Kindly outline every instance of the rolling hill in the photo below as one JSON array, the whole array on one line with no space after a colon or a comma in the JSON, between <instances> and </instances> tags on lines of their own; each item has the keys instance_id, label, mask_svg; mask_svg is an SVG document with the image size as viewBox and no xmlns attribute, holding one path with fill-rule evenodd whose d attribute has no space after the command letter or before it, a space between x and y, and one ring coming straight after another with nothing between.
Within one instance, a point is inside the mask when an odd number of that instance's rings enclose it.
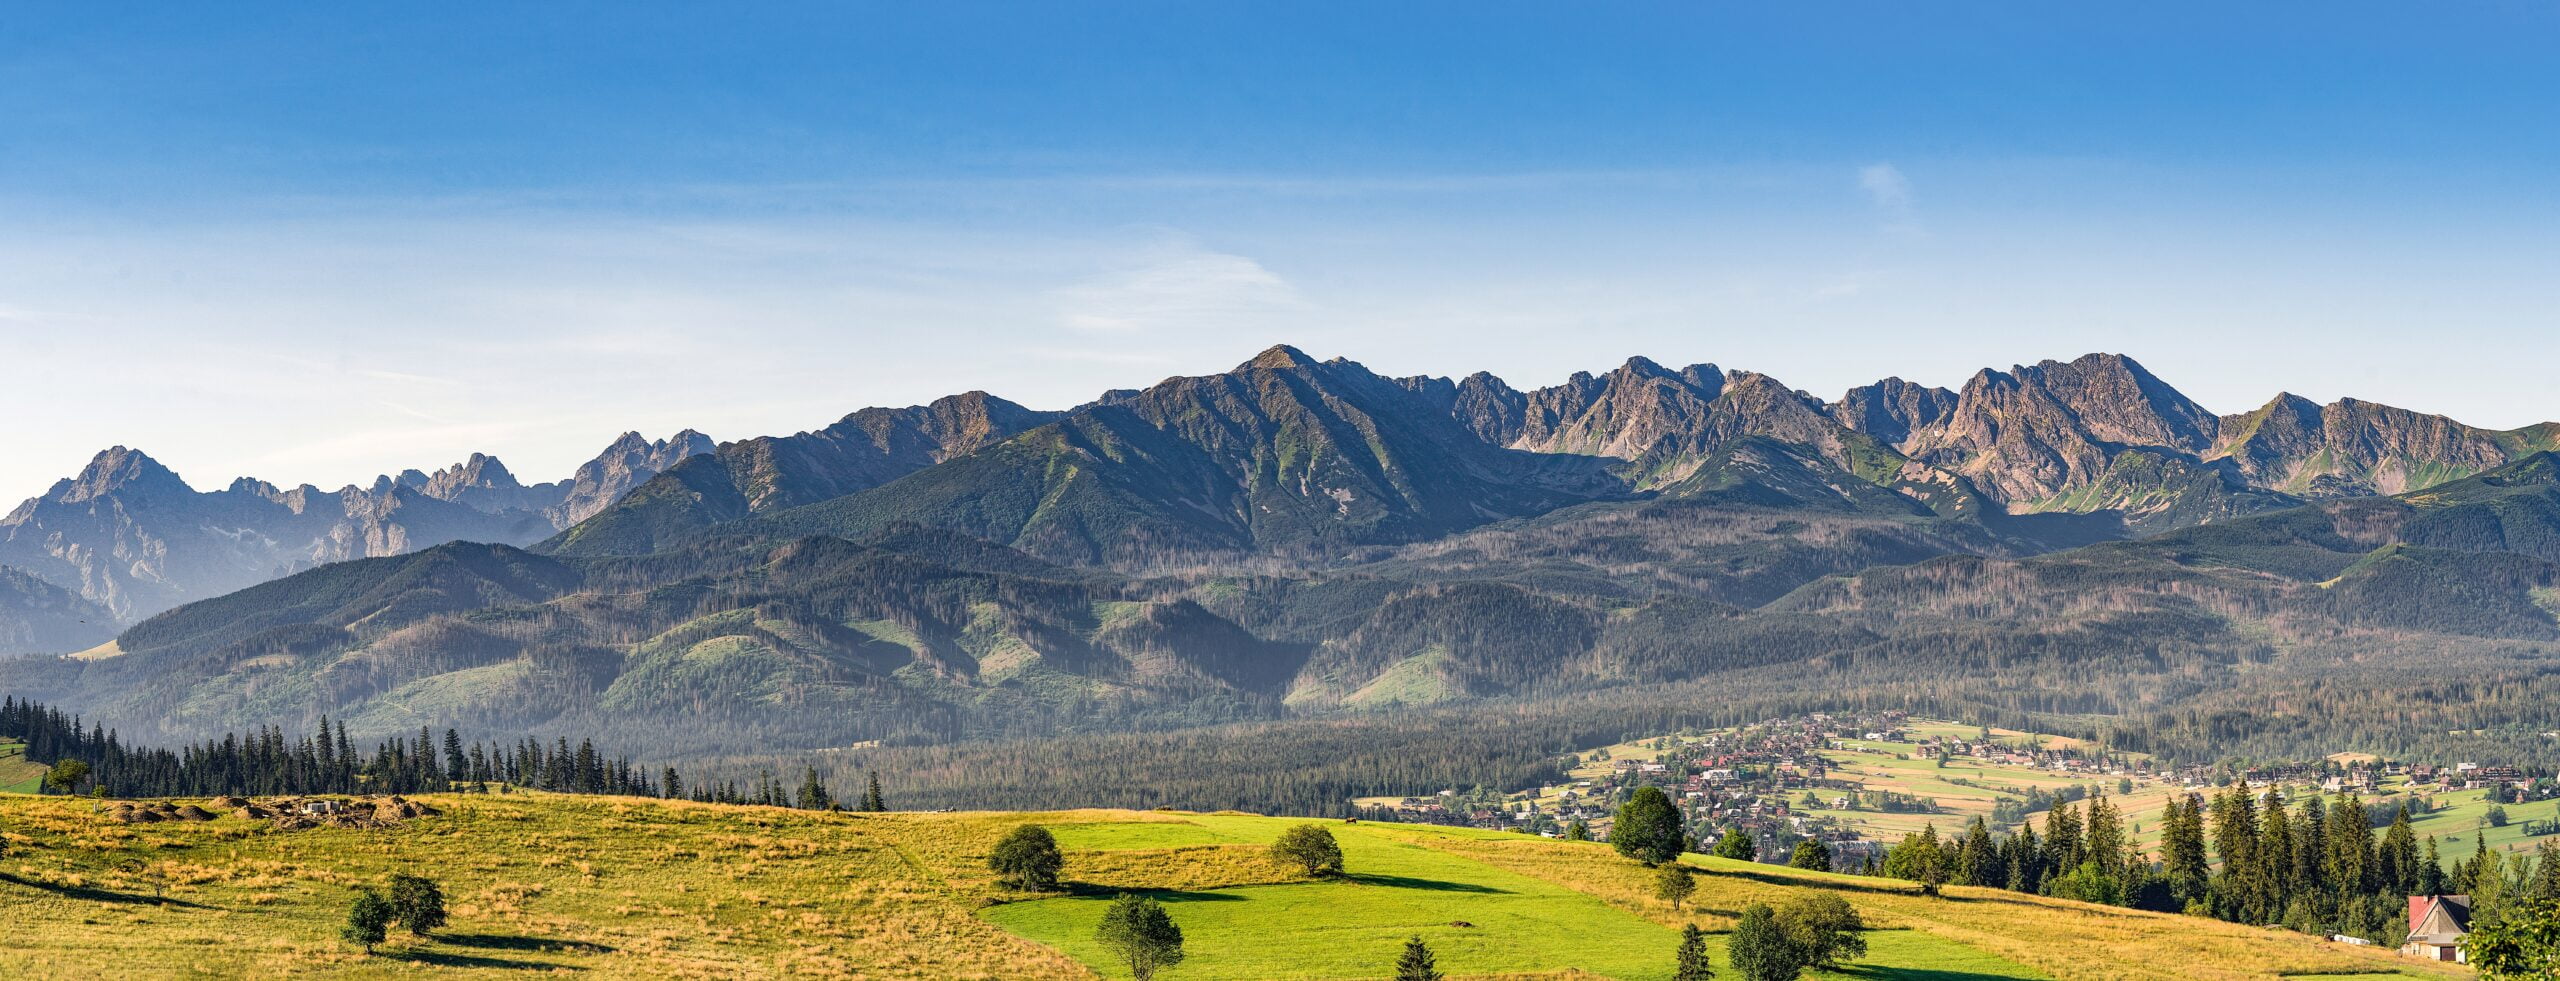
<instances>
[{"instance_id":1,"label":"rolling hill","mask_svg":"<svg viewBox=\"0 0 2560 981\"><path fill-rule=\"evenodd\" d=\"M1724 936L1744 905L1828 890L1860 911L1870 952L1837 976L1963 979L2267 979L2321 975L2453 977L2444 969L2279 931L1957 886L1943 900L1919 897L1904 883L1689 856L1699 888L1684 910L1651 897L1651 872L1601 845L1424 826L1327 824L1345 850L1346 878L1315 881L1270 862L1264 848L1292 820L1242 815L1113 811L861 815L525 792L425 798L443 813L379 829L327 828L282 832L246 818L118 826L71 799L0 795L14 853L0 891L12 915L0 970L25 977L84 973L95 967L102 935L111 934L119 969L344 977L397 976L429 967L470 974L563 969L605 977L733 977L846 972L893 978L1125 978L1090 941L1101 906L1121 890L1158 896L1185 934L1186 961L1165 978L1353 978L1385 976L1406 936L1423 936L1452 977L1668 979L1679 925L1705 927L1717 971L1730 971ZM352 893L399 872L439 879L451 921L427 938L396 936L372 957L336 937ZM1001 835L1026 822L1052 827L1066 855L1065 891L1015 895L995 883L984 858Z\"/></svg>"}]
</instances>

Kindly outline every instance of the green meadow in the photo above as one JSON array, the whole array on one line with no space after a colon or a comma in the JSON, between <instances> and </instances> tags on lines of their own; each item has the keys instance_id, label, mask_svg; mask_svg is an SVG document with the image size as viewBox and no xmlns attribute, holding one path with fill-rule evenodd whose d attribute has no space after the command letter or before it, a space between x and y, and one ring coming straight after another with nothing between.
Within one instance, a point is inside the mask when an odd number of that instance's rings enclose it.
<instances>
[{"instance_id":1,"label":"green meadow","mask_svg":"<svg viewBox=\"0 0 2560 981\"><path fill-rule=\"evenodd\" d=\"M1668 978L1679 926L1693 922L1711 932L1713 959L1725 970L1724 936L1744 906L1830 889L1860 910L1871 952L1838 976L1906 981L2251 979L2432 969L2287 933L1976 889L1928 899L1903 883L1690 856L1699 890L1678 910L1652 896L1654 873L1598 844L1413 825L1323 822L1345 851L1346 876L1312 880L1271 860L1266 845L1298 820L1235 814L1109 811L869 815L521 793L424 798L447 812L389 828L283 831L232 816L202 823L114 824L85 800L0 794L0 907L11 941L0 947L0 977L125 976L509 977L548 971L603 978L1126 978L1091 940L1103 904L1123 890L1160 897L1186 934L1188 958L1162 979L1338 979L1386 977L1405 937L1422 935L1453 978ZM336 936L352 895L401 871L440 879L453 920L428 938L397 935L371 956ZM1067 859L1062 892L1026 895L1001 888L984 864L997 839L1025 822L1053 828Z\"/></svg>"}]
</instances>

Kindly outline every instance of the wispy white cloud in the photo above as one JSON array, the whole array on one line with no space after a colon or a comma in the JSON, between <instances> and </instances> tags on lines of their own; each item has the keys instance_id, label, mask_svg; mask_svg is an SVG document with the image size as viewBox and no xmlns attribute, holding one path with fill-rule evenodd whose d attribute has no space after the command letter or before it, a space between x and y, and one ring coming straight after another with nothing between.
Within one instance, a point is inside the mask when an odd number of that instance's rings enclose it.
<instances>
[{"instance_id":1,"label":"wispy white cloud","mask_svg":"<svg viewBox=\"0 0 2560 981\"><path fill-rule=\"evenodd\" d=\"M1884 230L1898 234L1915 235L1923 231L1917 216L1910 179L1897 166L1889 162L1880 162L1861 167L1858 173L1858 184L1884 219Z\"/></svg>"},{"instance_id":2,"label":"wispy white cloud","mask_svg":"<svg viewBox=\"0 0 2560 981\"><path fill-rule=\"evenodd\" d=\"M1164 329L1213 329L1241 325L1302 304L1293 285L1252 258L1208 250L1186 242L1151 249L1129 264L1082 283L1055 291L1061 323L1078 331L1133 333Z\"/></svg>"}]
</instances>

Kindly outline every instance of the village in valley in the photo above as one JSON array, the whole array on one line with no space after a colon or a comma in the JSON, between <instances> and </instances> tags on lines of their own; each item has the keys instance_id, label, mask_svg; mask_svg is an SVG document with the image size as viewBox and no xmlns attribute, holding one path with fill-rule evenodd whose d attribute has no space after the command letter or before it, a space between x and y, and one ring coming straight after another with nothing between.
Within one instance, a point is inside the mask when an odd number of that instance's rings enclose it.
<instances>
[{"instance_id":1,"label":"village in valley","mask_svg":"<svg viewBox=\"0 0 2560 981\"><path fill-rule=\"evenodd\" d=\"M1641 786L1661 787L1677 804L1700 851L1736 830L1749 838L1758 861L1786 863L1801 841L1820 840L1835 871L1874 873L1896 842L1927 829L1952 840L1978 819L1993 833L2011 833L2027 822L2045 823L2054 807L2103 795L2124 822L2131 843L2155 860L2171 800L2212 797L2234 786L2293 802L2316 796L2357 798L2377 827L2405 808L2415 834L2433 839L2445 864L2459 865L2486 847L2506 855L2560 842L2560 786L2551 773L2469 761L2394 760L2348 752L2309 762L2168 765L2144 754L2112 751L2071 738L1879 712L1863 714L1810 714L1730 728L1637 739L1577 754L1566 781L1529 789L1453 788L1426 796L1357 801L1365 818L1607 840L1617 807ZM2411 902L2412 934L2447 915L2438 903Z\"/></svg>"}]
</instances>

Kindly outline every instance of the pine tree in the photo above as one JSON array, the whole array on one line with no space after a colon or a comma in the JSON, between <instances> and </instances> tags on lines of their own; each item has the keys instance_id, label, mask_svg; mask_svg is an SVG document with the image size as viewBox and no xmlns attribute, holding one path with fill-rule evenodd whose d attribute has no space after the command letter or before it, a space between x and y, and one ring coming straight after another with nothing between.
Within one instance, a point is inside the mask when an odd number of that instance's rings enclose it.
<instances>
[{"instance_id":1,"label":"pine tree","mask_svg":"<svg viewBox=\"0 0 2560 981\"><path fill-rule=\"evenodd\" d=\"M1442 981L1444 975L1436 969L1435 957L1419 935L1408 938L1396 964L1396 981Z\"/></svg>"},{"instance_id":2,"label":"pine tree","mask_svg":"<svg viewBox=\"0 0 2560 981\"><path fill-rule=\"evenodd\" d=\"M448 782L455 784L462 783L469 775L463 745L456 730L449 727L444 736L443 746L446 765L446 775Z\"/></svg>"},{"instance_id":3,"label":"pine tree","mask_svg":"<svg viewBox=\"0 0 2560 981\"><path fill-rule=\"evenodd\" d=\"M2216 915L2229 920L2257 921L2257 903L2254 895L2258 844L2258 832L2254 798L2243 789L2235 786L2216 796L2212 806L2212 827L2216 852L2222 867L2213 889L2217 899Z\"/></svg>"},{"instance_id":4,"label":"pine tree","mask_svg":"<svg viewBox=\"0 0 2560 981\"><path fill-rule=\"evenodd\" d=\"M2420 887L2419 853L2407 806L2403 804L2395 808L2393 820L2385 832L2376 853L2376 877L2379 883L2378 890L2391 895L2417 894Z\"/></svg>"},{"instance_id":5,"label":"pine tree","mask_svg":"<svg viewBox=\"0 0 2560 981\"><path fill-rule=\"evenodd\" d=\"M2433 834L2425 839L2423 854L2417 869L2416 895L2440 895L2445 893L2447 885L2437 840Z\"/></svg>"},{"instance_id":6,"label":"pine tree","mask_svg":"<svg viewBox=\"0 0 2560 981\"><path fill-rule=\"evenodd\" d=\"M1681 943L1678 948L1674 981L1711 981L1713 974L1706 945L1705 934L1695 923L1684 926Z\"/></svg>"},{"instance_id":7,"label":"pine tree","mask_svg":"<svg viewBox=\"0 0 2560 981\"><path fill-rule=\"evenodd\" d=\"M2009 889L2019 892L2036 893L2041 892L2045 871L2042 865L2042 849L2032 821L2022 821L2020 830L2008 840L2012 850L2008 859Z\"/></svg>"},{"instance_id":8,"label":"pine tree","mask_svg":"<svg viewBox=\"0 0 2560 981\"><path fill-rule=\"evenodd\" d=\"M2324 798L2315 794L2303 801L2292 832L2294 851L2288 869L2287 894L2298 899L2308 898L2316 915L2326 920L2336 912L2337 900L2331 891L2330 818Z\"/></svg>"},{"instance_id":9,"label":"pine tree","mask_svg":"<svg viewBox=\"0 0 2560 981\"><path fill-rule=\"evenodd\" d=\"M834 801L820 780L814 766L805 769L804 781L798 792L797 806L802 809L813 810L830 810L834 808Z\"/></svg>"},{"instance_id":10,"label":"pine tree","mask_svg":"<svg viewBox=\"0 0 2560 981\"><path fill-rule=\"evenodd\" d=\"M2336 893L2342 905L2346 898L2370 893L2373 888L2374 844L2366 809L2355 795L2349 794L2340 799L2329 820L2329 863L2326 869L2327 883Z\"/></svg>"},{"instance_id":11,"label":"pine tree","mask_svg":"<svg viewBox=\"0 0 2560 981\"><path fill-rule=\"evenodd\" d=\"M2264 924L2276 922L2282 918L2291 900L2292 857L2295 853L2292 822L2278 795L2271 789L2263 801L2259 844L2255 854L2258 859L2248 871L2252 914L2249 922Z\"/></svg>"},{"instance_id":12,"label":"pine tree","mask_svg":"<svg viewBox=\"0 0 2560 981\"><path fill-rule=\"evenodd\" d=\"M2082 859L2083 847L2082 833L2078 816L2069 805L2057 805L2048 814L2044 847L2044 866L2050 877L2063 875L2078 867Z\"/></svg>"},{"instance_id":13,"label":"pine tree","mask_svg":"<svg viewBox=\"0 0 2560 981\"><path fill-rule=\"evenodd\" d=\"M2170 801L2164 820L2161 853L2164 874L2168 879L2172 893L2181 904L2205 898L2210 869L2206 856L2201 801L2191 794L2179 794Z\"/></svg>"},{"instance_id":14,"label":"pine tree","mask_svg":"<svg viewBox=\"0 0 2560 981\"><path fill-rule=\"evenodd\" d=\"M886 812L888 808L882 793L880 781L875 770L868 774L868 786L860 804L859 810L872 813Z\"/></svg>"},{"instance_id":15,"label":"pine tree","mask_svg":"<svg viewBox=\"0 0 2560 981\"><path fill-rule=\"evenodd\" d=\"M2087 802L2084 832L2083 863L2094 863L2101 875L2120 881L2124 879L2127 838L2120 814L2101 792L2092 795Z\"/></svg>"}]
</instances>

